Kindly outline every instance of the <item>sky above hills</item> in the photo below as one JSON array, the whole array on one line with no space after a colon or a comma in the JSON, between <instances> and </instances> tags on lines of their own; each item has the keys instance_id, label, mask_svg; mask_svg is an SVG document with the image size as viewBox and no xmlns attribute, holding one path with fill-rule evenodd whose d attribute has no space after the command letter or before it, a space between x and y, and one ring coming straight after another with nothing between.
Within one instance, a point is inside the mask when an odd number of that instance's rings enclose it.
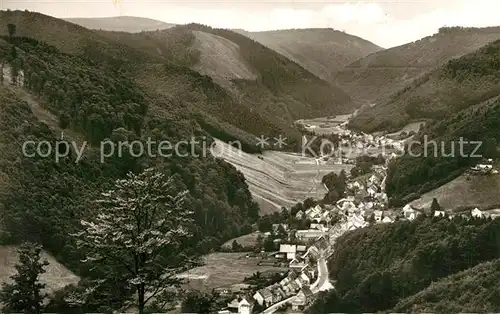
<instances>
[{"instance_id":1,"label":"sky above hills","mask_svg":"<svg viewBox=\"0 0 500 314\"><path fill-rule=\"evenodd\" d=\"M133 1L123 0L0 0L0 6L4 9L17 9L35 11L61 18L80 17L104 17L125 15L146 17L170 23L183 24L194 22L222 28L237 28L256 31L297 28L316 28L329 27L362 37L380 46L387 48L407 43L435 33L440 26L500 26L500 0L463 0L363 1L351 0L337 1L297 0L269 1L255 0L251 1L237 0L215 1L211 0L201 1L137 0Z\"/></svg>"}]
</instances>

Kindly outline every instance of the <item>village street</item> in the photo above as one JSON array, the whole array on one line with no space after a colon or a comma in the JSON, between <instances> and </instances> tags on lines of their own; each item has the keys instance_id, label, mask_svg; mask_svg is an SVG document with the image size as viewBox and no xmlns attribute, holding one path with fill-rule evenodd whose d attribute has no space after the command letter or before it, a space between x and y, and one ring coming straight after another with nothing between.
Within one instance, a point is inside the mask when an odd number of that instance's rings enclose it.
<instances>
[{"instance_id":1,"label":"village street","mask_svg":"<svg viewBox=\"0 0 500 314\"><path fill-rule=\"evenodd\" d=\"M321 291L332 289L333 287L329 281L329 274L328 270L326 256L325 258L324 253L322 253L320 258L318 260L318 278L316 282L311 285L311 291L315 294Z\"/></svg>"}]
</instances>

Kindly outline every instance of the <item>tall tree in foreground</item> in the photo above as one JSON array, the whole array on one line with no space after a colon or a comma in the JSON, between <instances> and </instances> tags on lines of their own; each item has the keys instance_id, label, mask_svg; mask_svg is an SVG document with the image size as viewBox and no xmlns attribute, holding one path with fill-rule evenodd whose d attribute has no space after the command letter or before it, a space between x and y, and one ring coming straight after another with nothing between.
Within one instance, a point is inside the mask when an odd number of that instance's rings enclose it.
<instances>
[{"instance_id":1,"label":"tall tree in foreground","mask_svg":"<svg viewBox=\"0 0 500 314\"><path fill-rule=\"evenodd\" d=\"M137 293L137 306L140 313L144 313L145 305L166 287L177 282L175 275L193 266L197 260L194 252L182 250L182 242L190 233L186 227L194 222L191 218L192 212L186 206L187 190L177 194L172 176L168 178L151 168L138 175L129 173L126 179L115 181L115 187L102 195L102 199L97 201L98 211L92 221L81 221L83 230L75 235L79 247L86 250L88 256L85 261L105 263L114 263L113 274L109 274L116 278L122 276Z\"/></svg>"},{"instance_id":2,"label":"tall tree in foreground","mask_svg":"<svg viewBox=\"0 0 500 314\"><path fill-rule=\"evenodd\" d=\"M16 25L11 23L9 23L8 25L7 23L7 28L9 37L9 41L12 42L12 40L16 32Z\"/></svg>"},{"instance_id":3,"label":"tall tree in foreground","mask_svg":"<svg viewBox=\"0 0 500 314\"><path fill-rule=\"evenodd\" d=\"M4 283L0 295L0 301L5 304L3 311L7 312L40 313L45 295L40 292L46 285L39 282L39 275L45 273L44 267L49 264L46 260L40 262L41 247L35 244L29 243L25 243L18 249L19 259L19 263L15 266L17 273L11 277L13 283Z\"/></svg>"}]
</instances>

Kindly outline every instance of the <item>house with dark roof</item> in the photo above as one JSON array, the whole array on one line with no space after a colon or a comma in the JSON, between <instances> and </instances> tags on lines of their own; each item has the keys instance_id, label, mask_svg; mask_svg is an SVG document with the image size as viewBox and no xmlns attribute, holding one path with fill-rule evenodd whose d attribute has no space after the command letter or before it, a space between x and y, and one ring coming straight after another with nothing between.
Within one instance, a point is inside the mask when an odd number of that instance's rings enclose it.
<instances>
[{"instance_id":1,"label":"house with dark roof","mask_svg":"<svg viewBox=\"0 0 500 314\"><path fill-rule=\"evenodd\" d=\"M254 294L253 298L259 305L264 306L264 305L267 306L273 303L273 295L271 291L269 289L265 288L260 290L259 290Z\"/></svg>"},{"instance_id":2,"label":"house with dark roof","mask_svg":"<svg viewBox=\"0 0 500 314\"><path fill-rule=\"evenodd\" d=\"M294 311L298 311L303 310L305 306L306 306L311 302L313 294L309 287L307 286L303 286L292 303L292 310Z\"/></svg>"}]
</instances>

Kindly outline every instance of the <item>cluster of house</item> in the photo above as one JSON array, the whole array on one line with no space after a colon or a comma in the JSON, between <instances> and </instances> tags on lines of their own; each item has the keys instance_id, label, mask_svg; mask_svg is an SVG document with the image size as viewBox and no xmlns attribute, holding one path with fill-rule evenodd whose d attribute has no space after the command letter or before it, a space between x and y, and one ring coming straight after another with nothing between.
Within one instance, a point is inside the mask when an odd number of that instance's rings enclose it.
<instances>
[{"instance_id":1,"label":"cluster of house","mask_svg":"<svg viewBox=\"0 0 500 314\"><path fill-rule=\"evenodd\" d=\"M233 300L232 305L234 309L238 308L238 313L251 313L251 306L255 303L267 307L295 295L292 304L292 310L297 311L302 309L311 302L313 295L310 286L317 276L315 268L311 266L311 257L318 257L320 249L324 252L326 248L331 248L336 239L347 231L365 227L372 223L391 223L397 219L413 220L424 212L420 209L416 208L409 204L402 208L401 212L387 211L386 208L388 200L385 190L386 166L374 166L374 173L370 175L348 182L346 186L346 198L339 200L335 205L317 206L296 213L295 218L299 220L306 219L311 222L309 230L295 230L295 238L300 244L280 244L280 251L275 253L274 258L287 260L291 269L287 276L279 282L258 291L253 295L253 300L247 297ZM345 128L345 135L351 138L342 140L372 145L392 145L398 148L400 142L383 137L364 134L353 134ZM462 213L461 216L483 218L488 217L488 213L475 208L468 215ZM479 164L476 169L492 169L491 165L492 161L488 160L487 165ZM454 215L448 215L443 211L435 211L433 216L447 216L451 219ZM273 233L277 231L280 225L273 225ZM332 225L333 217L341 218ZM315 243L309 247L303 243ZM282 226L284 230L289 231L287 226ZM387 162L392 158L388 156Z\"/></svg>"},{"instance_id":2,"label":"cluster of house","mask_svg":"<svg viewBox=\"0 0 500 314\"><path fill-rule=\"evenodd\" d=\"M445 217L447 216L450 220L454 218L454 217L458 215L463 218L467 219L474 218L495 218L499 215L492 214L486 211L482 211L478 208L477 207L471 210L454 214L452 213L447 213L444 211L435 211L434 213L434 217Z\"/></svg>"},{"instance_id":3,"label":"cluster of house","mask_svg":"<svg viewBox=\"0 0 500 314\"><path fill-rule=\"evenodd\" d=\"M493 159L487 159L487 160L482 162L482 163L477 164L470 169L472 174L498 174L500 170L494 169L493 164Z\"/></svg>"},{"instance_id":4,"label":"cluster of house","mask_svg":"<svg viewBox=\"0 0 500 314\"><path fill-rule=\"evenodd\" d=\"M383 135L377 135L362 133L355 133L348 129L344 126L340 125L342 131L338 133L341 137L340 144L345 157L346 150L351 153L356 151L356 155L362 154L375 155L381 153L385 156L397 157L394 151L402 151L404 148L404 143L399 140L390 138ZM356 160L348 158L341 160L346 164L354 164ZM391 150L391 154L389 154L389 150Z\"/></svg>"},{"instance_id":5,"label":"cluster of house","mask_svg":"<svg viewBox=\"0 0 500 314\"><path fill-rule=\"evenodd\" d=\"M311 300L312 293L310 289L310 286L318 276L316 266L312 266L312 261L317 259L320 255L319 250L319 244L314 244L309 247L299 244L280 244L280 248L279 252L275 253L275 257L281 259L286 259L289 263L290 270L287 276L279 282L259 290L253 296L254 301L262 306L268 307L273 304L277 303L292 296L296 296L291 307L297 310L302 308L308 304Z\"/></svg>"},{"instance_id":6,"label":"cluster of house","mask_svg":"<svg viewBox=\"0 0 500 314\"><path fill-rule=\"evenodd\" d=\"M364 207L369 206L371 210L372 207L384 208L386 206L388 199L387 194L383 191L385 191L385 177L386 179L385 169L382 167L374 167L375 172L368 178L366 179L361 178L353 182L347 183L346 190L346 195L351 196L349 199L354 199Z\"/></svg>"},{"instance_id":7,"label":"cluster of house","mask_svg":"<svg viewBox=\"0 0 500 314\"><path fill-rule=\"evenodd\" d=\"M268 307L283 300L301 293L307 295L309 298L312 294L309 288L316 275L316 271L308 265L302 271L292 270L287 274L289 275L279 282L258 291L254 294L253 298L255 302L262 306ZM302 299L303 304L296 304L296 306L305 306L310 299L311 298Z\"/></svg>"}]
</instances>

